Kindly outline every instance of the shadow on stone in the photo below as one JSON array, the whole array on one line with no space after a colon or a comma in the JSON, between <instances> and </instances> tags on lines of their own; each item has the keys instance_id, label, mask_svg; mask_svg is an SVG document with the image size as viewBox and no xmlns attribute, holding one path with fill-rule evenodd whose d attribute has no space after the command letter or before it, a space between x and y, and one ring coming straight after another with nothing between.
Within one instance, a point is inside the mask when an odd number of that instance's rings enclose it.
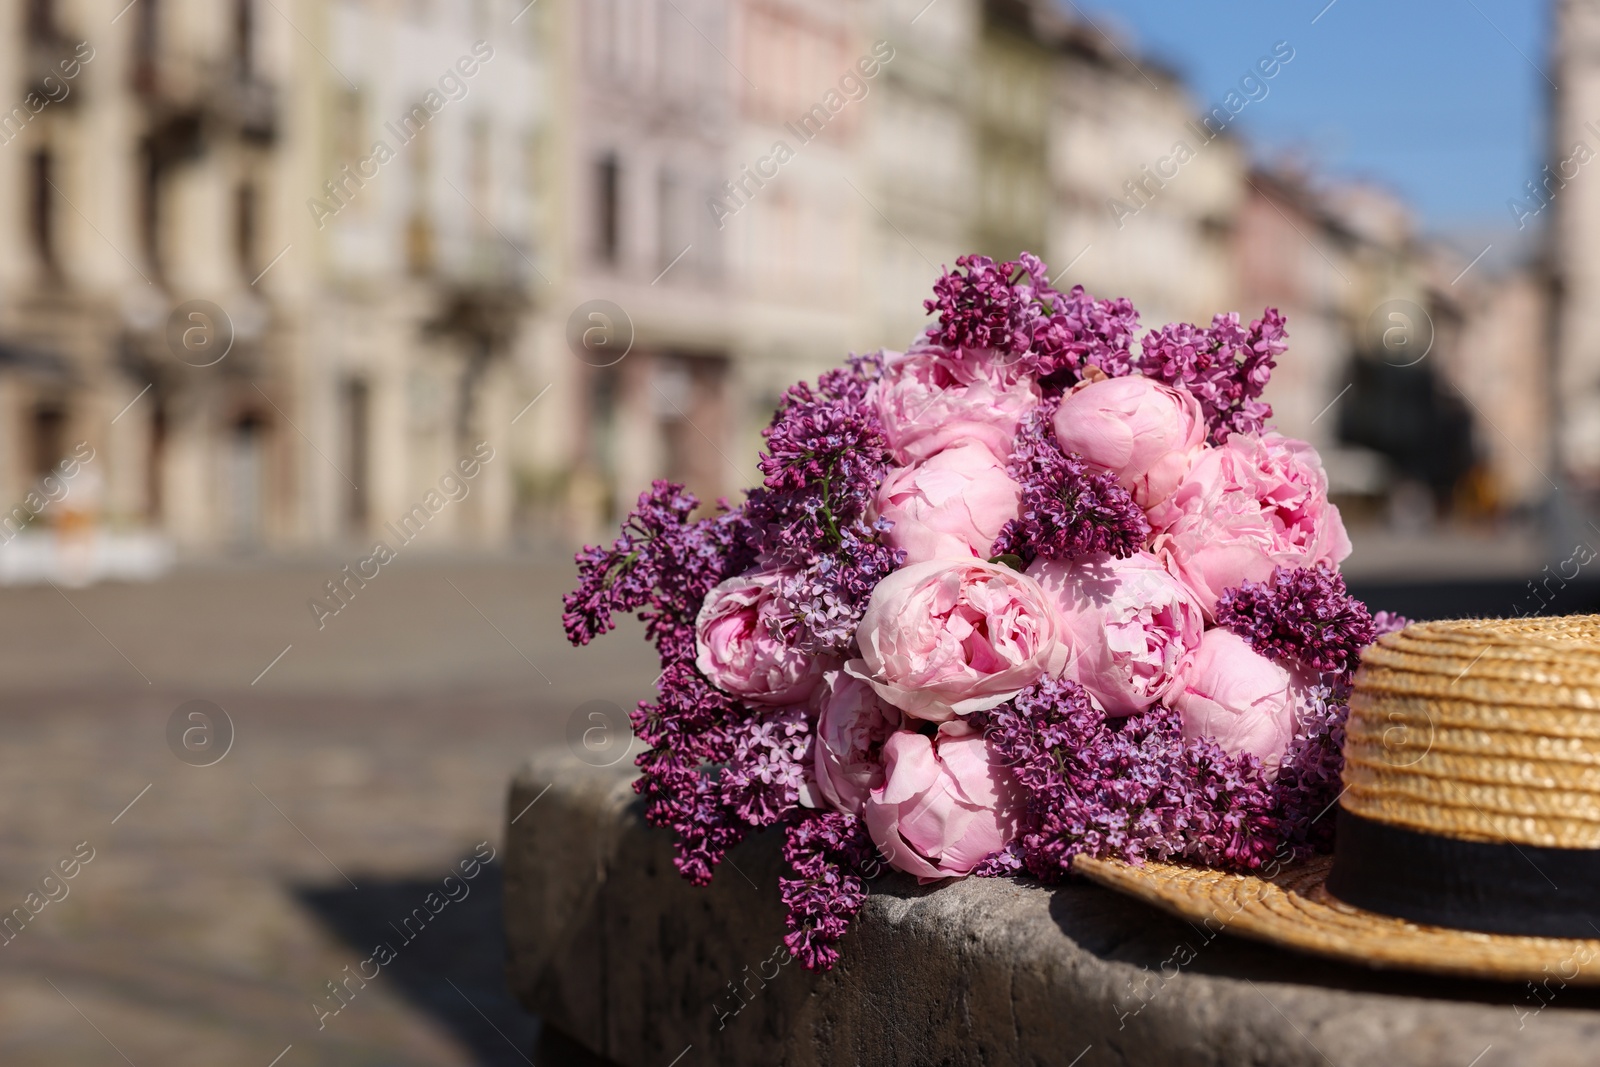
<instances>
[{"instance_id":1,"label":"shadow on stone","mask_svg":"<svg viewBox=\"0 0 1600 1067\"><path fill-rule=\"evenodd\" d=\"M296 898L349 947L350 974L357 974L363 961L373 959L376 946L388 945L394 956L368 984L385 986L440 1022L472 1052L475 1063L487 1067L526 1067L539 1035L539 1022L512 997L505 978L505 943L502 921L502 876L499 862L484 864L464 897L454 881L451 892L461 899L447 902L441 884L452 867L398 879L356 876L360 890L322 886L293 888ZM351 1007L358 1008L364 990L352 981ZM538 1060L540 1067L565 1060ZM327 978L344 980L346 971Z\"/></svg>"}]
</instances>

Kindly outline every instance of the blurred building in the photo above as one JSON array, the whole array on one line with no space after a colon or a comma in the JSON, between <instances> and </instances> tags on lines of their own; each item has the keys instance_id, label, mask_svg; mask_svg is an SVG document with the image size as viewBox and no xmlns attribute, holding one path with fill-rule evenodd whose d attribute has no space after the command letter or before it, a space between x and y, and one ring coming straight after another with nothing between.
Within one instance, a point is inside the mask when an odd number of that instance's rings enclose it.
<instances>
[{"instance_id":1,"label":"blurred building","mask_svg":"<svg viewBox=\"0 0 1600 1067\"><path fill-rule=\"evenodd\" d=\"M1550 339L1555 355L1555 386L1552 399L1557 420L1560 475L1593 496L1600 487L1600 302L1600 254L1593 237L1600 229L1600 185L1591 171L1595 155L1600 152L1600 47L1600 4L1592 0L1558 0L1553 6L1552 73L1563 89L1550 95L1549 159L1542 172L1530 178L1525 189L1516 191L1521 216L1546 225L1551 289L1556 299Z\"/></svg>"},{"instance_id":2,"label":"blurred building","mask_svg":"<svg viewBox=\"0 0 1600 1067\"><path fill-rule=\"evenodd\" d=\"M6 373L1 491L15 499L78 438L94 445L106 486L105 517L112 524L149 525L188 545L321 543L345 537L367 538L428 500L414 524L434 526L439 541L499 539L510 520L512 458L486 464L458 501L438 487L478 440L504 444L514 394L504 387L533 302L536 138L549 98L533 33L495 33L484 5L259 4L258 0L89 0L8 5L0 77L28 111L29 93L58 94L0 147L0 195L21 209L0 212L0 331L17 356Z\"/></svg>"},{"instance_id":3,"label":"blurred building","mask_svg":"<svg viewBox=\"0 0 1600 1067\"><path fill-rule=\"evenodd\" d=\"M857 351L907 346L921 328L932 281L963 252L1046 254L1063 285L1135 300L1149 325L1277 305L1289 316L1292 344L1269 393L1282 428L1321 447L1340 491L1384 509L1396 486L1418 483L1438 506L1514 507L1538 496L1529 474L1549 406L1518 341L1544 305L1532 281L1451 280L1452 256L1415 235L1402 205L1374 189L1329 187L1291 169L1251 167L1226 109L1194 101L1174 73L1049 0L547 0L30 0L5 8L0 80L13 102L0 118L0 366L0 495L19 501L82 440L95 449L95 524L161 532L193 550L370 543L426 526L432 546L597 536L655 476L685 481L708 502L754 482L758 436L783 388ZM1431 349L1419 370L1384 345L1398 299ZM464 483L458 466L481 441L495 454ZM1572 359L1562 386L1579 405L1587 387ZM1573 244L1569 274L1578 280L1591 253ZM1582 316L1566 327L1581 349Z\"/></svg>"}]
</instances>

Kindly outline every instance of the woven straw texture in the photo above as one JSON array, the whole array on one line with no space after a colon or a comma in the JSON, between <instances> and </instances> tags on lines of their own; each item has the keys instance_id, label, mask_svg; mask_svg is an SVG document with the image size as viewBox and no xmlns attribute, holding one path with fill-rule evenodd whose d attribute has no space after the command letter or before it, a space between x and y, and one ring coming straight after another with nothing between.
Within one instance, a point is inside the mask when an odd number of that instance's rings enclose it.
<instances>
[{"instance_id":1,"label":"woven straw texture","mask_svg":"<svg viewBox=\"0 0 1600 1067\"><path fill-rule=\"evenodd\" d=\"M1600 940L1572 940L1494 935L1425 926L1353 908L1327 895L1323 886L1332 858L1319 857L1269 879L1189 866L1150 862L1139 868L1124 862L1079 856L1073 862L1074 871L1114 890L1122 891L1204 927L1367 966L1425 971L1456 976L1521 981L1557 978L1570 984L1600 985Z\"/></svg>"},{"instance_id":2,"label":"woven straw texture","mask_svg":"<svg viewBox=\"0 0 1600 1067\"><path fill-rule=\"evenodd\" d=\"M1413 624L1364 651L1351 700L1345 755L1343 807L1368 819L1463 839L1567 848L1600 848L1600 615L1514 620L1461 620Z\"/></svg>"}]
</instances>

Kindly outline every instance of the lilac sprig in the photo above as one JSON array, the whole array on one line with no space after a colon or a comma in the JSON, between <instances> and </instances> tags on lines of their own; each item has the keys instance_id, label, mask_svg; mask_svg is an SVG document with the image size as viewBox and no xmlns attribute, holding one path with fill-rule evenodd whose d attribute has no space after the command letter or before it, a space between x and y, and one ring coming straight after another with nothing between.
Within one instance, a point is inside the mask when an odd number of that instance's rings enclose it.
<instances>
[{"instance_id":1,"label":"lilac sprig","mask_svg":"<svg viewBox=\"0 0 1600 1067\"><path fill-rule=\"evenodd\" d=\"M795 648L810 655L846 655L873 590L882 579L905 562L905 550L888 548L880 539L890 524L881 518L872 524L859 520L841 529L839 545L833 551L818 555L812 563L779 582L777 600L797 623L791 639Z\"/></svg>"},{"instance_id":2,"label":"lilac sprig","mask_svg":"<svg viewBox=\"0 0 1600 1067\"><path fill-rule=\"evenodd\" d=\"M903 562L904 554L881 541L888 523L867 519L878 487L893 464L876 410L868 401L868 393L882 368L875 357L852 357L849 366L823 375L814 389L803 383L790 389L766 432L767 450L760 462L766 485L750 493L744 508L763 560L793 572L779 584L778 599L796 621L792 644L807 654L838 655L846 653L871 593L879 581Z\"/></svg>"},{"instance_id":3,"label":"lilac sprig","mask_svg":"<svg viewBox=\"0 0 1600 1067\"><path fill-rule=\"evenodd\" d=\"M1015 555L1026 565L1037 557L1070 560L1098 552L1124 559L1143 548L1151 533L1147 519L1129 493L1109 473L1092 471L1077 455L1063 453L1055 439L1052 424L1054 406L1048 402L1028 414L1015 439L1009 473L1022 486L1018 519L1007 520L991 551L991 555Z\"/></svg>"},{"instance_id":4,"label":"lilac sprig","mask_svg":"<svg viewBox=\"0 0 1600 1067\"><path fill-rule=\"evenodd\" d=\"M868 896L867 880L878 872L874 847L862 819L844 812L810 812L786 828L783 856L793 876L779 878L780 893L788 911L786 921L789 931L783 940L790 952L809 970L829 970L839 956L836 946Z\"/></svg>"},{"instance_id":5,"label":"lilac sprig","mask_svg":"<svg viewBox=\"0 0 1600 1067\"><path fill-rule=\"evenodd\" d=\"M1112 378L1133 373L1132 343L1139 325L1139 314L1127 298L1095 299L1079 284L1066 294L1052 291L1044 297L1050 313L1035 330L1033 369L1046 396L1061 395L1080 379L1087 368L1096 367Z\"/></svg>"},{"instance_id":6,"label":"lilac sprig","mask_svg":"<svg viewBox=\"0 0 1600 1067\"><path fill-rule=\"evenodd\" d=\"M1269 308L1245 329L1237 313L1217 314L1208 329L1185 323L1170 324L1145 335L1135 368L1146 376L1187 390L1199 400L1209 427L1211 443L1221 444L1230 433L1260 433L1272 407L1260 400L1278 356L1287 350L1285 319L1276 309Z\"/></svg>"},{"instance_id":7,"label":"lilac sprig","mask_svg":"<svg viewBox=\"0 0 1600 1067\"><path fill-rule=\"evenodd\" d=\"M699 506L698 499L679 484L658 480L641 497L610 548L587 546L576 555L579 575L578 587L563 596L563 624L570 643L580 646L613 629L617 614L638 613L665 663L692 654L692 625L706 594L718 582L749 567L755 560L750 523L742 513L723 508L717 515L694 522L689 517Z\"/></svg>"},{"instance_id":8,"label":"lilac sprig","mask_svg":"<svg viewBox=\"0 0 1600 1067\"><path fill-rule=\"evenodd\" d=\"M1217 600L1216 621L1247 641L1259 653L1269 658L1294 660L1315 671L1344 675L1355 670L1361 651L1377 637L1373 619L1364 603L1349 595L1342 575L1329 568L1277 568L1267 582L1244 581L1239 587L1225 590Z\"/></svg>"},{"instance_id":9,"label":"lilac sprig","mask_svg":"<svg viewBox=\"0 0 1600 1067\"><path fill-rule=\"evenodd\" d=\"M1411 619L1397 613L1381 610L1373 614L1373 624L1375 632L1375 639L1389 633L1399 632L1411 623Z\"/></svg>"},{"instance_id":10,"label":"lilac sprig","mask_svg":"<svg viewBox=\"0 0 1600 1067\"><path fill-rule=\"evenodd\" d=\"M985 256L964 256L935 283L935 298L925 301L925 309L939 320L925 332L931 340L953 351L987 352L1014 359L1039 382L1046 395L1059 395L1077 381L1085 369L1094 365L1113 378L1133 371L1132 343L1138 327L1138 313L1127 299L1097 300L1078 285L1064 295L1051 284L1047 266L1036 256L1023 251L1016 260L998 264Z\"/></svg>"},{"instance_id":11,"label":"lilac sprig","mask_svg":"<svg viewBox=\"0 0 1600 1067\"><path fill-rule=\"evenodd\" d=\"M826 373L815 388L803 382L788 389L772 422L763 432L767 447L757 463L764 478L764 492L752 493L746 509L754 521L779 528L762 549L786 562L804 562L817 552L839 547L844 527L865 515L872 502L872 494L893 463L878 415L865 400L877 363L856 359L850 368Z\"/></svg>"},{"instance_id":12,"label":"lilac sprig","mask_svg":"<svg viewBox=\"0 0 1600 1067\"><path fill-rule=\"evenodd\" d=\"M1255 756L1230 756L1209 740L1184 741L1177 712L1158 706L1113 725L1074 681L1046 679L994 711L986 737L992 750L1011 770L1026 795L1020 832L1009 857L993 856L983 870L994 875L1019 865L1045 882L1060 881L1078 853L1129 860L1192 858L1216 867L1256 869L1273 853L1278 827L1273 801Z\"/></svg>"},{"instance_id":13,"label":"lilac sprig","mask_svg":"<svg viewBox=\"0 0 1600 1067\"><path fill-rule=\"evenodd\" d=\"M732 749L720 781L723 803L751 826L757 828L771 825L788 812L796 808L805 779L812 736L812 726L806 707L789 707L750 717L734 731Z\"/></svg>"},{"instance_id":14,"label":"lilac sprig","mask_svg":"<svg viewBox=\"0 0 1600 1067\"><path fill-rule=\"evenodd\" d=\"M1033 344L1035 328L1045 314L1035 297L1049 291L1042 262L1025 252L1021 260L999 264L985 255L964 255L956 259L956 268L941 275L934 285L934 297L923 302L926 312L938 315L938 323L927 330L928 337L952 351L975 350L1017 357L1028 352Z\"/></svg>"},{"instance_id":15,"label":"lilac sprig","mask_svg":"<svg viewBox=\"0 0 1600 1067\"><path fill-rule=\"evenodd\" d=\"M1335 820L1331 811L1342 790L1343 747L1348 710L1349 686L1341 682L1310 687L1308 704L1298 710L1295 735L1283 759L1272 790L1278 812L1277 819L1282 838L1277 854L1285 861L1332 849Z\"/></svg>"}]
</instances>

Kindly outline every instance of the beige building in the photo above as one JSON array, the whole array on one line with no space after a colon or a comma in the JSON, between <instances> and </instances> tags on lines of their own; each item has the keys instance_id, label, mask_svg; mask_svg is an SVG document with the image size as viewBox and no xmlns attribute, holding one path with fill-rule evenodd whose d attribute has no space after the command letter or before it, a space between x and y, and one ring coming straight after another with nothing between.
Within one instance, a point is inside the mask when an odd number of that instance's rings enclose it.
<instances>
[{"instance_id":1,"label":"beige building","mask_svg":"<svg viewBox=\"0 0 1600 1067\"><path fill-rule=\"evenodd\" d=\"M59 97L30 116L26 90L0 158L0 330L14 355L4 373L0 489L15 498L76 439L92 443L105 489L99 520L112 527L151 527L192 548L368 541L415 508L481 439L506 458L487 464L459 500L412 520L438 543L503 540L514 498L508 434L518 347L527 343L528 277L536 272L534 143L549 100L534 34L494 23L489 6L262 3L257 0L81 0L10 5L0 48L0 83Z\"/></svg>"},{"instance_id":2,"label":"beige building","mask_svg":"<svg viewBox=\"0 0 1600 1067\"><path fill-rule=\"evenodd\" d=\"M1522 503L1538 490L1505 456L1536 451L1546 406L1529 398L1529 375L1500 355L1539 310L1538 286L1440 278L1442 259L1411 234L1403 207L1369 190L1328 191L1284 171L1247 170L1227 103L1197 105L1172 74L1043 0L559 0L531 5L510 0L35 0L5 9L0 81L16 91L0 121L0 455L0 494L19 501L81 441L96 452L71 508L51 501L40 523L87 511L105 529L158 531L189 551L372 543L408 516L435 546L598 536L655 476L685 481L707 501L755 483L758 439L781 390L856 351L905 347L922 328L931 282L963 252L1046 254L1062 284L1135 300L1149 325L1277 304L1289 315L1294 345L1272 388L1280 426L1321 446L1347 489L1381 491L1394 474L1369 450L1342 448L1345 412L1326 413L1360 365L1369 314L1386 299L1409 299L1441 321L1434 357L1505 432L1478 436L1502 499ZM439 488L480 440L495 453L459 491ZM1564 369L1576 449L1583 439L1581 359ZM1586 252L1572 245L1566 275L1580 286ZM1568 344L1581 350L1582 318L1569 311ZM1563 203L1586 204L1576 182Z\"/></svg>"}]
</instances>

